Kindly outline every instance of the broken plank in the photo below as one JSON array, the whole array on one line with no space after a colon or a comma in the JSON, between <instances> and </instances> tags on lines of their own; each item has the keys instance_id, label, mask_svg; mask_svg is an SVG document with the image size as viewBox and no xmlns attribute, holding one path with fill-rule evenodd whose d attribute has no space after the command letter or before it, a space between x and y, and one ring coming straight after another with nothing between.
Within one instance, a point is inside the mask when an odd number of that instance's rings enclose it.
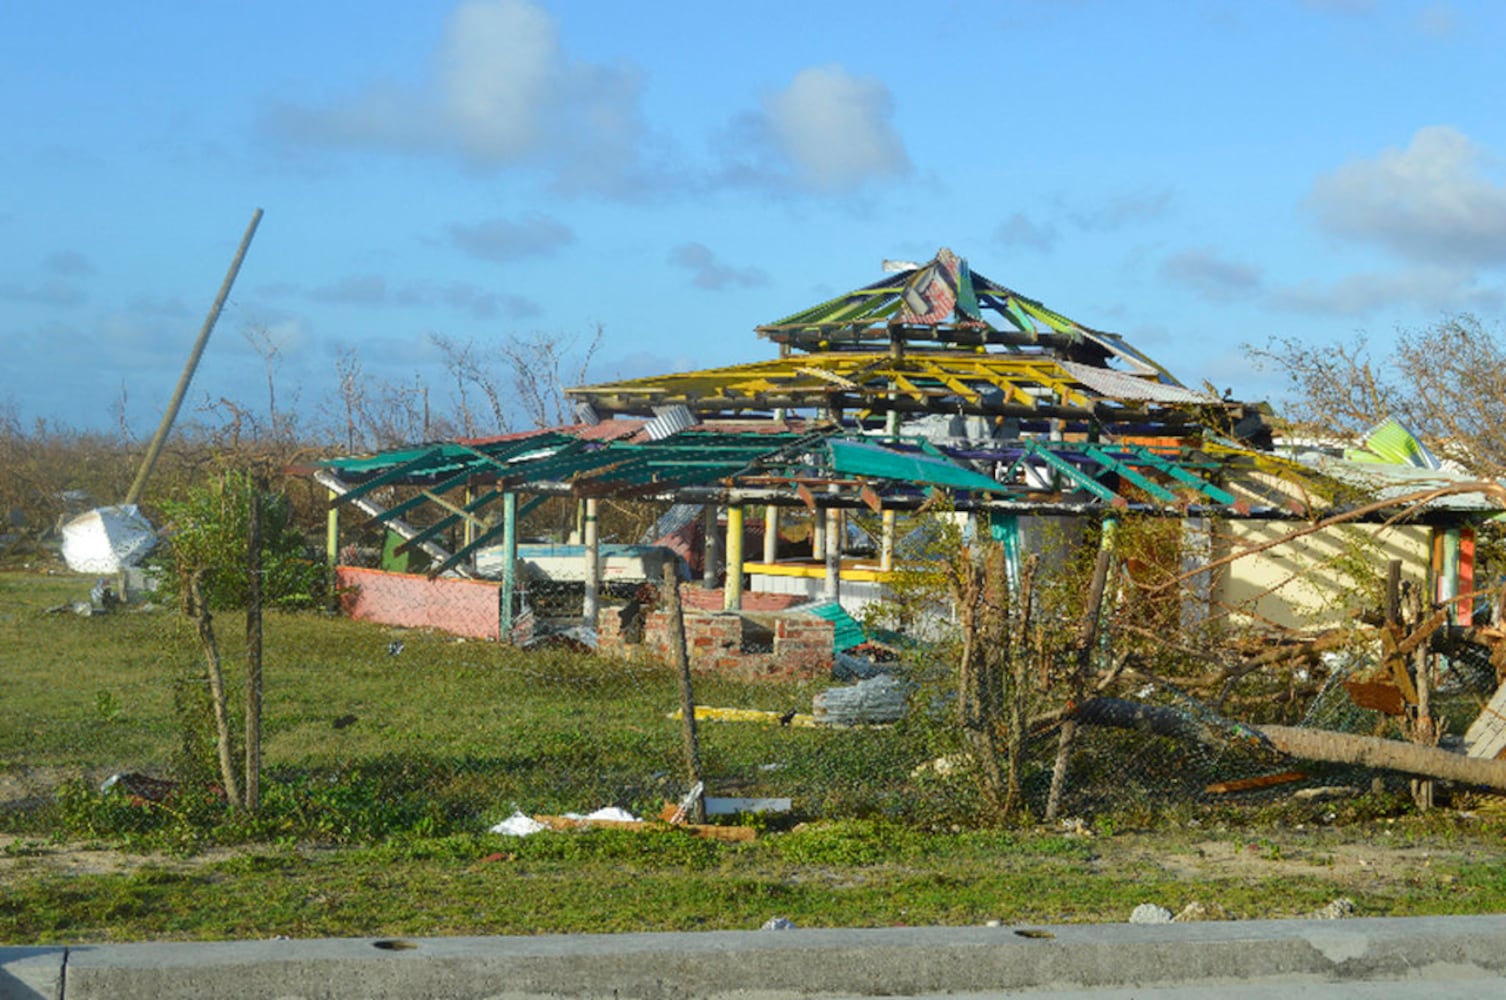
<instances>
[{"instance_id":1,"label":"broken plank","mask_svg":"<svg viewBox=\"0 0 1506 1000\"><path fill-rule=\"evenodd\" d=\"M1227 794L1253 790L1304 780L1308 777L1306 773L1299 771L1287 771L1279 773L1212 783L1206 786L1205 792L1209 794Z\"/></svg>"}]
</instances>

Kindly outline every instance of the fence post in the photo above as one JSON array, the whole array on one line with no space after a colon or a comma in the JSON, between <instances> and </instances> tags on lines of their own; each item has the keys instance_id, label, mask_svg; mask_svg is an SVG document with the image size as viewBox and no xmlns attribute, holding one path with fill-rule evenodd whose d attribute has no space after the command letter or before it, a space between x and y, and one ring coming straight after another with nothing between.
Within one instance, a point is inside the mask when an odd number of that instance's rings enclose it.
<instances>
[{"instance_id":1,"label":"fence post","mask_svg":"<svg viewBox=\"0 0 1506 1000\"><path fill-rule=\"evenodd\" d=\"M665 562L663 574L665 595L670 613L669 645L676 669L681 705L683 742L688 774L688 784L692 787L703 781L698 745L694 698L688 659L682 606L679 593L678 567L674 561ZM687 815L690 822L699 824L704 822L705 817L703 796L697 796Z\"/></svg>"},{"instance_id":2,"label":"fence post","mask_svg":"<svg viewBox=\"0 0 1506 1000\"><path fill-rule=\"evenodd\" d=\"M514 622L513 609L516 584L517 540L517 494L511 490L503 493L503 570L499 613L500 641L509 643Z\"/></svg>"},{"instance_id":3,"label":"fence post","mask_svg":"<svg viewBox=\"0 0 1506 1000\"><path fill-rule=\"evenodd\" d=\"M583 516L584 570L585 583L584 588L583 615L586 627L596 629L600 602L600 583L601 571L598 514L598 501L594 498L586 498L584 502Z\"/></svg>"},{"instance_id":4,"label":"fence post","mask_svg":"<svg viewBox=\"0 0 1506 1000\"><path fill-rule=\"evenodd\" d=\"M259 806L259 779L261 764L262 653L262 612L263 590L262 541L262 498L267 485L265 477L258 474L252 481L248 513L246 638L247 664L245 720L245 804L247 811L255 813Z\"/></svg>"}]
</instances>

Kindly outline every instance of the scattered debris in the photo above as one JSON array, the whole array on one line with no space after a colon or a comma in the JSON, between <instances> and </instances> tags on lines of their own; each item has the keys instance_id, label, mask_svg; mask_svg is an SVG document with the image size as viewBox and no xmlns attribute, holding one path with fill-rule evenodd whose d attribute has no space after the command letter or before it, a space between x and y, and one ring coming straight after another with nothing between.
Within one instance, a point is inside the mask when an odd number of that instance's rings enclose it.
<instances>
[{"instance_id":1,"label":"scattered debris","mask_svg":"<svg viewBox=\"0 0 1506 1000\"><path fill-rule=\"evenodd\" d=\"M388 655L394 657L402 653L405 647L403 640L394 640L388 644L387 649Z\"/></svg>"},{"instance_id":2,"label":"scattered debris","mask_svg":"<svg viewBox=\"0 0 1506 1000\"><path fill-rule=\"evenodd\" d=\"M527 836L550 828L519 811L515 811L511 816L490 828L490 832L510 836Z\"/></svg>"},{"instance_id":3,"label":"scattered debris","mask_svg":"<svg viewBox=\"0 0 1506 1000\"><path fill-rule=\"evenodd\" d=\"M790 714L764 710L733 708L722 708L697 705L694 710L696 721L731 721L751 722L808 727L816 725L817 721L812 715L799 713ZM681 720L683 712L678 709L668 715L671 720Z\"/></svg>"},{"instance_id":4,"label":"scattered debris","mask_svg":"<svg viewBox=\"0 0 1506 1000\"><path fill-rule=\"evenodd\" d=\"M791 810L792 800L787 797L757 798L727 797L706 797L704 801L705 813L710 816L736 815L746 813L786 813Z\"/></svg>"},{"instance_id":5,"label":"scattered debris","mask_svg":"<svg viewBox=\"0 0 1506 1000\"><path fill-rule=\"evenodd\" d=\"M1195 901L1188 904L1172 918L1172 922L1195 922L1231 920L1235 917L1217 903L1207 904Z\"/></svg>"},{"instance_id":6,"label":"scattered debris","mask_svg":"<svg viewBox=\"0 0 1506 1000\"><path fill-rule=\"evenodd\" d=\"M1134 924L1166 924L1172 922L1174 915L1170 910L1155 904L1143 903L1135 907L1130 916L1129 923Z\"/></svg>"},{"instance_id":7,"label":"scattered debris","mask_svg":"<svg viewBox=\"0 0 1506 1000\"><path fill-rule=\"evenodd\" d=\"M698 800L702 799L704 792L704 782L696 781L677 806L667 809L662 817L665 821L673 825L683 824Z\"/></svg>"},{"instance_id":8,"label":"scattered debris","mask_svg":"<svg viewBox=\"0 0 1506 1000\"><path fill-rule=\"evenodd\" d=\"M771 918L762 925L761 930L771 931L790 930L797 929L795 923L789 919L784 917L775 917Z\"/></svg>"},{"instance_id":9,"label":"scattered debris","mask_svg":"<svg viewBox=\"0 0 1506 1000\"><path fill-rule=\"evenodd\" d=\"M117 772L106 778L100 786L100 793L104 794L116 789L130 796L133 804L164 802L177 788L177 782L154 778L137 772Z\"/></svg>"},{"instance_id":10,"label":"scattered debris","mask_svg":"<svg viewBox=\"0 0 1506 1000\"><path fill-rule=\"evenodd\" d=\"M1054 939L1054 933L1045 929L1023 928L1014 931L1015 936L1031 939Z\"/></svg>"},{"instance_id":11,"label":"scattered debris","mask_svg":"<svg viewBox=\"0 0 1506 1000\"><path fill-rule=\"evenodd\" d=\"M81 573L116 573L125 567L135 565L150 552L158 540L154 529L134 504L98 508L82 513L62 526L62 554L70 570Z\"/></svg>"},{"instance_id":12,"label":"scattered debris","mask_svg":"<svg viewBox=\"0 0 1506 1000\"><path fill-rule=\"evenodd\" d=\"M1354 902L1346 897L1337 897L1323 908L1306 915L1306 919L1342 919L1355 916L1356 908Z\"/></svg>"},{"instance_id":13,"label":"scattered debris","mask_svg":"<svg viewBox=\"0 0 1506 1000\"><path fill-rule=\"evenodd\" d=\"M620 808L606 807L585 815L576 814L528 816L517 810L507 819L490 828L490 832L511 836L526 836L546 830L565 832L594 828L611 828L637 830L663 829L677 829L697 837L733 842L748 842L756 839L756 831L749 827L679 823L667 824L662 821L645 821Z\"/></svg>"},{"instance_id":14,"label":"scattered debris","mask_svg":"<svg viewBox=\"0 0 1506 1000\"><path fill-rule=\"evenodd\" d=\"M121 601L114 591L109 580L102 578L97 580L90 593L90 604L99 613L109 613L113 611L120 605Z\"/></svg>"},{"instance_id":15,"label":"scattered debris","mask_svg":"<svg viewBox=\"0 0 1506 1000\"><path fill-rule=\"evenodd\" d=\"M1347 785L1337 785L1333 786L1323 786L1301 789L1294 792L1292 797L1298 801L1311 802L1321 802L1344 798L1350 798L1358 796L1361 792L1359 788Z\"/></svg>"},{"instance_id":16,"label":"scattered debris","mask_svg":"<svg viewBox=\"0 0 1506 1000\"><path fill-rule=\"evenodd\" d=\"M333 729L342 730L347 728L360 720L357 715L351 714L346 714L336 718L332 722Z\"/></svg>"}]
</instances>

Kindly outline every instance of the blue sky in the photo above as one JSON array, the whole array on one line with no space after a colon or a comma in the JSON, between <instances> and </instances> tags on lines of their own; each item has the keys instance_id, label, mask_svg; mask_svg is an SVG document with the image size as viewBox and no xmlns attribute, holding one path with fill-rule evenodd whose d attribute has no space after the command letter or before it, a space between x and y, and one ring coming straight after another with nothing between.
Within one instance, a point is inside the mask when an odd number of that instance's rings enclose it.
<instances>
[{"instance_id":1,"label":"blue sky","mask_svg":"<svg viewBox=\"0 0 1506 1000\"><path fill-rule=\"evenodd\" d=\"M336 386L335 361L352 349L373 379L426 380L441 403L450 391L431 332L459 343L544 334L584 344L598 323L605 332L591 381L765 359L773 352L752 328L878 278L883 258L923 260L948 245L980 272L1090 326L1121 333L1192 385L1206 380L1248 399L1279 393L1279 378L1254 369L1241 346L1281 335L1323 344L1365 333L1376 342L1466 310L1496 327L1506 293L1506 94L1499 63L1506 4L1460 0L1017 0L997 4L770 1L735 5L474 0L462 3L23 3L0 1L0 177L0 339L5 344L0 402L23 419L112 428L119 405L136 434L152 430L254 207L266 212L185 410L225 397L255 408L265 403L265 368L247 332L275 343L278 394L314 419Z\"/></svg>"}]
</instances>

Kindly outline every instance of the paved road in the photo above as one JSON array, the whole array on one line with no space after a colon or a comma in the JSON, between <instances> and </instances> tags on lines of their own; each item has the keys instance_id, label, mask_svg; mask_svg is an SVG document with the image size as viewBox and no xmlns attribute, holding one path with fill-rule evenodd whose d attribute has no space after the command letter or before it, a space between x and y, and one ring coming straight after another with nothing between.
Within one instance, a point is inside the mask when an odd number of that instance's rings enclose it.
<instances>
[{"instance_id":1,"label":"paved road","mask_svg":"<svg viewBox=\"0 0 1506 1000\"><path fill-rule=\"evenodd\" d=\"M904 928L386 940L369 939L92 945L63 948L0 948L0 1000L120 1000L206 997L444 998L607 997L671 1000L703 997L748 1000L885 996L985 998L1023 996L1117 1000L1145 997L1218 997L1251 1000L1346 997L1506 997L1506 916L1230 922L1156 925L1079 925L1034 929L1028 937L1011 928Z\"/></svg>"}]
</instances>

